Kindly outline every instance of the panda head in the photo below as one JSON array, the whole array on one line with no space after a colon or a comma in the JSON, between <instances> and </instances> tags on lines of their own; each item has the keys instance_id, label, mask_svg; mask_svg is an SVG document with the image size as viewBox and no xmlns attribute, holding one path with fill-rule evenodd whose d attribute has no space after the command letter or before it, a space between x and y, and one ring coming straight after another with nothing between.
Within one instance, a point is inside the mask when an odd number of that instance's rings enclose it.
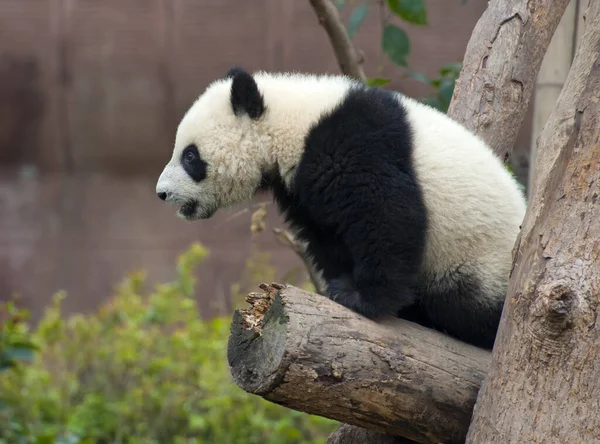
<instances>
[{"instance_id":1,"label":"panda head","mask_svg":"<svg viewBox=\"0 0 600 444\"><path fill-rule=\"evenodd\" d=\"M188 220L209 219L218 209L249 200L260 186L267 164L266 141L258 129L265 112L264 99L253 76L241 68L231 68L225 78L212 83L189 109L178 126L172 156L159 177L156 187L157 197L177 207L179 216Z\"/></svg>"}]
</instances>

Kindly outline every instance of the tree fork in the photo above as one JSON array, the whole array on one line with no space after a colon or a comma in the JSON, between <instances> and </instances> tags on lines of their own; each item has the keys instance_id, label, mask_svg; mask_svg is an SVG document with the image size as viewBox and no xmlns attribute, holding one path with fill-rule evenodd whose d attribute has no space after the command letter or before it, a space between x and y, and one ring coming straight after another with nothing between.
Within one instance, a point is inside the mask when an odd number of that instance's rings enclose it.
<instances>
[{"instance_id":1,"label":"tree fork","mask_svg":"<svg viewBox=\"0 0 600 444\"><path fill-rule=\"evenodd\" d=\"M599 401L600 396L600 327L597 322L600 307L600 2L593 0L587 12L586 28L556 108L538 139L538 174L520 237L507 300L494 350L491 368L479 395L468 437L467 443L550 442L592 444L600 441Z\"/></svg>"},{"instance_id":2,"label":"tree fork","mask_svg":"<svg viewBox=\"0 0 600 444\"><path fill-rule=\"evenodd\" d=\"M552 37L570 0L492 0L475 27L467 46L461 72L456 84L448 113L453 118L484 139L501 159L508 160L525 116L539 70Z\"/></svg>"}]
</instances>

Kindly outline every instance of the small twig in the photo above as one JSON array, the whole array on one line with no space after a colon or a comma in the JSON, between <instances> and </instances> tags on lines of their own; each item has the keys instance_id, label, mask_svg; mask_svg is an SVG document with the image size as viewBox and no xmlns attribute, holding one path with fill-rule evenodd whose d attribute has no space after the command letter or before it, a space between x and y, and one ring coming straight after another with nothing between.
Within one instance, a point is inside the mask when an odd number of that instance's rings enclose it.
<instances>
[{"instance_id":1,"label":"small twig","mask_svg":"<svg viewBox=\"0 0 600 444\"><path fill-rule=\"evenodd\" d=\"M320 23L326 31L333 47L341 72L364 82L366 78L362 65L363 58L355 48L343 22L334 4L329 0L309 0L318 18Z\"/></svg>"},{"instance_id":2,"label":"small twig","mask_svg":"<svg viewBox=\"0 0 600 444\"><path fill-rule=\"evenodd\" d=\"M325 295L326 293L325 285L319 273L314 266L307 254L306 246L300 242L288 231L276 228L273 229L273 230L278 241L282 244L291 248L302 260L306 268L310 278L315 288L315 292L321 295Z\"/></svg>"}]
</instances>

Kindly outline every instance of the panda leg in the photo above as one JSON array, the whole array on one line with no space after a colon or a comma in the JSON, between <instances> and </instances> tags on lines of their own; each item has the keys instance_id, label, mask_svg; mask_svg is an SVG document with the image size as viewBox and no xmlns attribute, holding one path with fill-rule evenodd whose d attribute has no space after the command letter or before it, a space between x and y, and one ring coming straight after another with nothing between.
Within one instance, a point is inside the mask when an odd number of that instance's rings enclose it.
<instances>
[{"instance_id":1,"label":"panda leg","mask_svg":"<svg viewBox=\"0 0 600 444\"><path fill-rule=\"evenodd\" d=\"M352 258L352 270L347 274L328 280L329 295L333 300L370 318L375 318L385 315L397 316L402 311L414 305L418 297L414 290L424 248L425 236L425 221L413 212L384 205L372 205L365 202L360 206L346 206L346 220L340 225L339 238L344 243ZM352 214L352 208L356 208L356 214Z\"/></svg>"}]
</instances>

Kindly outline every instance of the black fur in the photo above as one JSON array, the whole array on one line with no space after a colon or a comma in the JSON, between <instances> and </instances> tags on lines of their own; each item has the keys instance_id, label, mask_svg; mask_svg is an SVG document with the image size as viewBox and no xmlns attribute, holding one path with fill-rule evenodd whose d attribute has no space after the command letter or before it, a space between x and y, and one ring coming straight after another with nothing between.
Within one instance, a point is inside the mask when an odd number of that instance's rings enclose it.
<instances>
[{"instance_id":1,"label":"black fur","mask_svg":"<svg viewBox=\"0 0 600 444\"><path fill-rule=\"evenodd\" d=\"M398 315L426 326L436 328L471 343L489 347L495 334L495 313L488 325L474 306L460 303L477 298L480 285L471 275L453 274L455 286L445 282L437 286L425 286L417 281L426 242L427 212L411 159L413 146L411 130L405 110L391 93L379 89L356 86L336 109L321 118L306 137L305 150L297 167L291 191L286 187L278 173L272 172L264 176L280 208L301 239L308 242L308 251L328 283L329 295L333 300L371 318L387 315Z\"/></svg>"},{"instance_id":2,"label":"black fur","mask_svg":"<svg viewBox=\"0 0 600 444\"><path fill-rule=\"evenodd\" d=\"M251 119L257 119L261 117L265 110L264 100L252 75L240 67L235 67L228 70L227 77L232 77L231 94L230 100L233 110L236 115L240 115L246 113Z\"/></svg>"},{"instance_id":3,"label":"black fur","mask_svg":"<svg viewBox=\"0 0 600 444\"><path fill-rule=\"evenodd\" d=\"M478 302L478 298L483 294L482 285L476 273L459 268L445 274L442 282L439 278L422 277L418 291L420 295L419 307L430 325L446 333L464 340L477 346L491 349L493 346L503 307L503 299L499 300L496 305L483 304Z\"/></svg>"},{"instance_id":4,"label":"black fur","mask_svg":"<svg viewBox=\"0 0 600 444\"><path fill-rule=\"evenodd\" d=\"M206 162L202 159L196 146L192 144L186 147L181 154L180 161L183 168L193 181L199 182L205 179L207 166Z\"/></svg>"}]
</instances>

